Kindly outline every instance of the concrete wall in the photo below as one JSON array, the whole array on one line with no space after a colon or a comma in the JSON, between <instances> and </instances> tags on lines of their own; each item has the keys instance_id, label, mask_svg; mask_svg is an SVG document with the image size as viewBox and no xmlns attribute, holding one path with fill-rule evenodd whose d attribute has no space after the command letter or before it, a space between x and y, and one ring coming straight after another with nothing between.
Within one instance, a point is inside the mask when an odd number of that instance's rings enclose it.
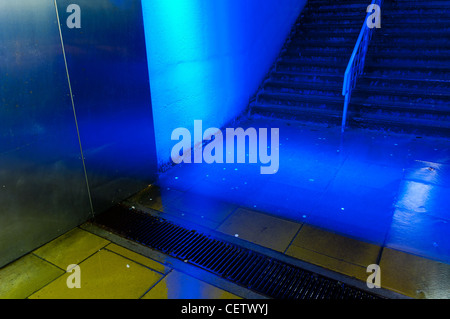
<instances>
[{"instance_id":1,"label":"concrete wall","mask_svg":"<svg viewBox=\"0 0 450 319\"><path fill-rule=\"evenodd\" d=\"M171 132L178 127L185 127L193 131L193 124L196 119L203 121L203 128L214 127L220 128L243 112L275 60L293 24L304 7L307 0L142 0L153 110L155 125L158 162L160 165L170 162L170 150L176 142L171 141Z\"/></svg>"}]
</instances>

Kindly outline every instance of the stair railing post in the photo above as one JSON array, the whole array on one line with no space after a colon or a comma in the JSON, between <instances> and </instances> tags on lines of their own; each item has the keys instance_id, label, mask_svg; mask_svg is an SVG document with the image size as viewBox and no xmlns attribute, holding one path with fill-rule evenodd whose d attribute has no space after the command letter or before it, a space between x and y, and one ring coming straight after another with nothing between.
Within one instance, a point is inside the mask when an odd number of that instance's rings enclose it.
<instances>
[{"instance_id":1,"label":"stair railing post","mask_svg":"<svg viewBox=\"0 0 450 319\"><path fill-rule=\"evenodd\" d=\"M341 132L344 133L345 131L347 116L348 107L350 98L350 96L348 92L345 96L344 107L343 115L342 120L341 128Z\"/></svg>"},{"instance_id":2,"label":"stair railing post","mask_svg":"<svg viewBox=\"0 0 450 319\"><path fill-rule=\"evenodd\" d=\"M350 102L352 90L356 86L356 82L358 78L363 72L365 60L372 34L373 29L369 28L367 23L370 13L367 13L364 22L353 51L344 75L343 92L341 93L345 96L344 105L341 128L341 132L344 133L346 125L348 109ZM381 7L383 0L373 0L371 4L373 5L377 4Z\"/></svg>"}]
</instances>

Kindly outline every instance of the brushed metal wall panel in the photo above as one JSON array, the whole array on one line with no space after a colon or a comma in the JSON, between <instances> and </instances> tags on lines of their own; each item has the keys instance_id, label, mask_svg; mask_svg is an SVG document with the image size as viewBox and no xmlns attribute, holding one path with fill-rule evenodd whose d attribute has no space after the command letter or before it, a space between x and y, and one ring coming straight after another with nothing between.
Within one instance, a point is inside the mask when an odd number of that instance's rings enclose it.
<instances>
[{"instance_id":1,"label":"brushed metal wall panel","mask_svg":"<svg viewBox=\"0 0 450 319\"><path fill-rule=\"evenodd\" d=\"M52 239L80 223L90 216L91 212L73 113L69 95L68 85L57 24L55 7L52 1L20 0L22 1L1 1L0 6L0 267Z\"/></svg>"},{"instance_id":2,"label":"brushed metal wall panel","mask_svg":"<svg viewBox=\"0 0 450 319\"><path fill-rule=\"evenodd\" d=\"M120 201L135 193L155 180L157 171L156 152L146 51L141 2L140 0L77 0L76 4L80 7L81 19L81 28L67 28L66 21L70 14L66 10L73 0L57 0L68 65L77 113L80 132L94 209L97 214L110 207L112 203Z\"/></svg>"},{"instance_id":3,"label":"brushed metal wall panel","mask_svg":"<svg viewBox=\"0 0 450 319\"><path fill-rule=\"evenodd\" d=\"M32 250L85 221L94 214L133 194L156 179L156 155L150 92L141 7L140 0L81 0L76 2L81 9L81 29L69 29L66 23L68 16L67 7L73 1L57 0L60 25L58 29L55 1L20 0L0 2L0 267ZM72 105L66 69L70 76L73 101ZM65 57L62 52L60 30L64 41ZM83 150L86 171L81 158L80 142Z\"/></svg>"}]
</instances>

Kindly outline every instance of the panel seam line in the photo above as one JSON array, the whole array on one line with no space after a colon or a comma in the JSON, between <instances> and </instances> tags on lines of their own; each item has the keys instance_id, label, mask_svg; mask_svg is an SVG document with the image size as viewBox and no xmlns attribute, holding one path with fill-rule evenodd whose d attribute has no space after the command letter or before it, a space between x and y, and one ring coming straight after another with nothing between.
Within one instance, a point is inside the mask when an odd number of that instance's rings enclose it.
<instances>
[{"instance_id":1,"label":"panel seam line","mask_svg":"<svg viewBox=\"0 0 450 319\"><path fill-rule=\"evenodd\" d=\"M78 123L75 107L72 90L68 67L67 60L65 52L64 43L62 33L60 20L58 10L57 2L54 0L57 21L59 32L61 43L62 50L68 84L71 102L75 123L80 151L82 164L84 173L87 190L92 217L94 217L94 212L88 177L85 162L82 146Z\"/></svg>"}]
</instances>

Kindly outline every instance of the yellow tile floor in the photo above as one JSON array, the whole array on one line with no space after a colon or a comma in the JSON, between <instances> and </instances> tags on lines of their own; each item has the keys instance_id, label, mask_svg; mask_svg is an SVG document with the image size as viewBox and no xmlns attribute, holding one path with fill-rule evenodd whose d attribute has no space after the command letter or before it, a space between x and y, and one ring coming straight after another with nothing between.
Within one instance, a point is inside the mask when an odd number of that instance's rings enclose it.
<instances>
[{"instance_id":1,"label":"yellow tile floor","mask_svg":"<svg viewBox=\"0 0 450 319\"><path fill-rule=\"evenodd\" d=\"M385 288L411 298L450 299L450 265L431 260L403 252L367 243L326 231L304 224L297 224L272 216L246 209L238 209L216 229L232 236L236 234L241 238L265 247L284 252L288 255L304 261L357 279L365 282L370 274L367 270L368 265L376 264L381 252L381 258L379 263L381 276L381 287Z\"/></svg>"},{"instance_id":2,"label":"yellow tile floor","mask_svg":"<svg viewBox=\"0 0 450 319\"><path fill-rule=\"evenodd\" d=\"M164 299L170 298L183 299L235 299L239 297L219 288L170 268L158 262L113 243L79 228L76 228L8 265L0 269L0 298L5 299L133 299L145 298ZM67 268L71 265L79 265L79 287L68 287L77 282L73 268Z\"/></svg>"},{"instance_id":3,"label":"yellow tile floor","mask_svg":"<svg viewBox=\"0 0 450 319\"><path fill-rule=\"evenodd\" d=\"M169 267L80 228L75 228L14 262L0 269L0 298L61 299L68 298L93 299L128 298L159 299L232 299L240 297ZM318 266L352 277L365 282L369 274L366 270L368 265L376 263L380 257L381 281L382 287L412 298L431 298L450 299L450 265L415 256L407 253L366 243L332 233L304 224L298 224L250 210L238 208L215 229L220 232L243 239ZM80 288L68 288L75 272L67 270L70 265L79 265L80 273Z\"/></svg>"},{"instance_id":4,"label":"yellow tile floor","mask_svg":"<svg viewBox=\"0 0 450 319\"><path fill-rule=\"evenodd\" d=\"M239 208L217 228L218 231L267 247L280 252L284 252L292 239L301 227L300 224L252 211L247 209Z\"/></svg>"}]
</instances>

